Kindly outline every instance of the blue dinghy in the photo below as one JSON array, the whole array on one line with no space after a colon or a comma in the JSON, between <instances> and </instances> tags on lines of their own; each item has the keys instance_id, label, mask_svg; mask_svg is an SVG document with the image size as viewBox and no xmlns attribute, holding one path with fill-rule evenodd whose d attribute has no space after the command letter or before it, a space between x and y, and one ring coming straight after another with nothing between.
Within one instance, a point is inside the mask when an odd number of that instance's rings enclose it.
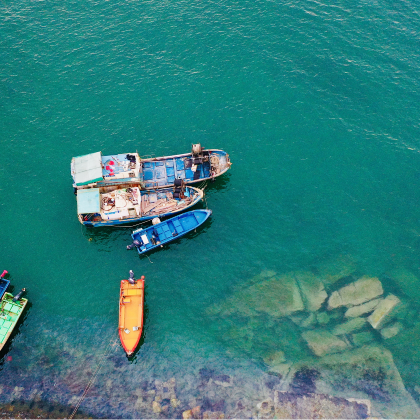
<instances>
[{"instance_id":1,"label":"blue dinghy","mask_svg":"<svg viewBox=\"0 0 420 420\"><path fill-rule=\"evenodd\" d=\"M180 237L193 230L205 222L211 214L211 210L194 210L176 216L167 220L153 225L147 228L135 230L132 234L133 242L132 244L127 246L127 249L136 248L139 254L142 254L165 244Z\"/></svg>"},{"instance_id":2,"label":"blue dinghy","mask_svg":"<svg viewBox=\"0 0 420 420\"><path fill-rule=\"evenodd\" d=\"M2 298L8 287L10 283L10 281L4 278L4 274L5 275L8 273L5 269L2 274L0 276L0 299Z\"/></svg>"}]
</instances>

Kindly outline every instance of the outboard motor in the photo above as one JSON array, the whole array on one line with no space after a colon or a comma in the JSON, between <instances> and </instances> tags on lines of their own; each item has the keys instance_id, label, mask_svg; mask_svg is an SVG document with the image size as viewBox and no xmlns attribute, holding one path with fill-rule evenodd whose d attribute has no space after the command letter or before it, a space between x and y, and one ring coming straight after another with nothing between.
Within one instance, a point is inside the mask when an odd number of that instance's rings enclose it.
<instances>
[{"instance_id":1,"label":"outboard motor","mask_svg":"<svg viewBox=\"0 0 420 420\"><path fill-rule=\"evenodd\" d=\"M15 302L19 300L26 291L26 288L23 288L17 295L13 297L12 301Z\"/></svg>"},{"instance_id":2,"label":"outboard motor","mask_svg":"<svg viewBox=\"0 0 420 420\"><path fill-rule=\"evenodd\" d=\"M193 144L192 147L192 155L195 156L200 156L203 150L200 143L196 144Z\"/></svg>"},{"instance_id":3,"label":"outboard motor","mask_svg":"<svg viewBox=\"0 0 420 420\"><path fill-rule=\"evenodd\" d=\"M128 250L137 247L137 248L142 246L143 245L141 241L137 240L134 240L132 244L127 246L127 248Z\"/></svg>"},{"instance_id":4,"label":"outboard motor","mask_svg":"<svg viewBox=\"0 0 420 420\"><path fill-rule=\"evenodd\" d=\"M136 282L134 277L134 273L131 269L129 272L129 277L128 282L133 285L137 283Z\"/></svg>"}]
</instances>

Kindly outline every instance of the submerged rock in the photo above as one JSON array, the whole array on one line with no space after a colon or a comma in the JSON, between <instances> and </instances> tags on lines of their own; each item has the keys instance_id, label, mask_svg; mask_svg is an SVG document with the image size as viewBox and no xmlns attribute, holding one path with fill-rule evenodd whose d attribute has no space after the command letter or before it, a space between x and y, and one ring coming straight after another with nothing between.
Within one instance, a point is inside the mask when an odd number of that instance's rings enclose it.
<instances>
[{"instance_id":1,"label":"submerged rock","mask_svg":"<svg viewBox=\"0 0 420 420\"><path fill-rule=\"evenodd\" d=\"M283 392L276 392L274 400L275 402L275 413L274 417L278 419L289 419L287 418L301 419L367 419L370 415L370 400L360 400L332 397L334 396L319 394L302 395Z\"/></svg>"},{"instance_id":2,"label":"submerged rock","mask_svg":"<svg viewBox=\"0 0 420 420\"><path fill-rule=\"evenodd\" d=\"M317 318L315 314L313 313L312 313L300 323L300 326L303 328L307 328L313 325L317 322Z\"/></svg>"},{"instance_id":3,"label":"submerged rock","mask_svg":"<svg viewBox=\"0 0 420 420\"><path fill-rule=\"evenodd\" d=\"M340 335L347 334L353 331L363 328L366 324L366 319L364 318L354 318L342 324L338 325L333 329L332 334L335 335Z\"/></svg>"},{"instance_id":4,"label":"submerged rock","mask_svg":"<svg viewBox=\"0 0 420 420\"><path fill-rule=\"evenodd\" d=\"M366 331L364 332L363 332L352 334L352 338L353 344L357 347L359 347L375 340L375 338L372 332L370 331Z\"/></svg>"},{"instance_id":5,"label":"submerged rock","mask_svg":"<svg viewBox=\"0 0 420 420\"><path fill-rule=\"evenodd\" d=\"M394 295L390 294L378 304L376 308L372 314L367 318L368 322L372 325L372 327L376 329L380 329L389 319L391 314L400 302L399 298Z\"/></svg>"},{"instance_id":6,"label":"submerged rock","mask_svg":"<svg viewBox=\"0 0 420 420\"><path fill-rule=\"evenodd\" d=\"M307 341L308 345L316 356L323 356L327 354L330 354L343 351L347 349L348 345L342 340L338 338L334 335L327 331L319 330L315 331L307 331L302 334L302 337Z\"/></svg>"},{"instance_id":7,"label":"submerged rock","mask_svg":"<svg viewBox=\"0 0 420 420\"><path fill-rule=\"evenodd\" d=\"M300 289L305 307L307 311L312 312L317 311L322 305L328 296L325 290L324 286L319 277L315 276L313 273L306 271L301 271L293 273Z\"/></svg>"},{"instance_id":8,"label":"submerged rock","mask_svg":"<svg viewBox=\"0 0 420 420\"><path fill-rule=\"evenodd\" d=\"M375 299L360 305L354 306L349 308L344 315L346 317L358 317L364 314L368 314L368 313L373 311L382 299Z\"/></svg>"},{"instance_id":9,"label":"submerged rock","mask_svg":"<svg viewBox=\"0 0 420 420\"><path fill-rule=\"evenodd\" d=\"M360 279L332 293L328 302L328 309L333 309L341 306L358 305L362 304L383 294L382 284L377 277L371 278L365 276Z\"/></svg>"},{"instance_id":10,"label":"submerged rock","mask_svg":"<svg viewBox=\"0 0 420 420\"><path fill-rule=\"evenodd\" d=\"M221 316L226 316L237 313L247 316L252 316L265 313L275 317L283 317L297 311L302 311L304 307L299 288L293 274L284 274L286 275L272 277L238 291L230 298L227 299L222 305L218 305L218 310ZM212 308L211 313L216 311Z\"/></svg>"},{"instance_id":11,"label":"submerged rock","mask_svg":"<svg viewBox=\"0 0 420 420\"><path fill-rule=\"evenodd\" d=\"M330 316L325 312L318 312L317 315L317 320L319 324L327 324L330 320Z\"/></svg>"},{"instance_id":12,"label":"submerged rock","mask_svg":"<svg viewBox=\"0 0 420 420\"><path fill-rule=\"evenodd\" d=\"M283 351L275 351L275 352L263 358L264 362L268 365L271 366L276 365L282 363L286 361L286 359L285 355Z\"/></svg>"},{"instance_id":13,"label":"submerged rock","mask_svg":"<svg viewBox=\"0 0 420 420\"><path fill-rule=\"evenodd\" d=\"M380 330L380 332L383 338L388 339L395 336L396 335L402 330L403 326L400 322L397 322L393 324Z\"/></svg>"},{"instance_id":14,"label":"submerged rock","mask_svg":"<svg viewBox=\"0 0 420 420\"><path fill-rule=\"evenodd\" d=\"M291 369L292 365L291 363L281 363L274 365L270 366L269 370L268 371L270 374L275 375L281 378L285 378L287 376Z\"/></svg>"},{"instance_id":15,"label":"submerged rock","mask_svg":"<svg viewBox=\"0 0 420 420\"><path fill-rule=\"evenodd\" d=\"M214 412L210 411L204 411L203 414L202 418L205 419L224 419L225 417L224 413L219 411Z\"/></svg>"},{"instance_id":16,"label":"submerged rock","mask_svg":"<svg viewBox=\"0 0 420 420\"><path fill-rule=\"evenodd\" d=\"M275 413L275 408L273 400L270 398L267 399L257 404L258 416L258 418L267 419L273 418Z\"/></svg>"}]
</instances>

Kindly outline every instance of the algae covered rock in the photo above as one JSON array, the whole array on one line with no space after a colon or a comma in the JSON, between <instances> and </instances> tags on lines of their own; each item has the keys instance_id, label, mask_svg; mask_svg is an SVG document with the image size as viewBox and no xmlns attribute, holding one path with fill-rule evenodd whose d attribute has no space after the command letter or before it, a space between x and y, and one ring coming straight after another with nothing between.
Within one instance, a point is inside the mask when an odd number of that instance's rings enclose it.
<instances>
[{"instance_id":1,"label":"algae covered rock","mask_svg":"<svg viewBox=\"0 0 420 420\"><path fill-rule=\"evenodd\" d=\"M395 336L396 335L402 330L403 326L400 322L395 322L395 323L380 330L380 332L383 338L388 339Z\"/></svg>"},{"instance_id":2,"label":"algae covered rock","mask_svg":"<svg viewBox=\"0 0 420 420\"><path fill-rule=\"evenodd\" d=\"M264 362L268 365L271 366L275 365L280 364L286 361L285 353L284 352L279 350L280 351L276 351L268 355L263 358Z\"/></svg>"},{"instance_id":3,"label":"algae covered rock","mask_svg":"<svg viewBox=\"0 0 420 420\"><path fill-rule=\"evenodd\" d=\"M378 278L374 277L372 278L365 276L360 279L332 293L328 302L328 308L331 309L336 308L341 306L358 305L362 304L383 294L382 285Z\"/></svg>"},{"instance_id":4,"label":"algae covered rock","mask_svg":"<svg viewBox=\"0 0 420 420\"><path fill-rule=\"evenodd\" d=\"M325 290L324 286L319 277L308 271L301 271L293 273L300 289L305 307L307 311L312 312L317 311L321 306L328 296Z\"/></svg>"},{"instance_id":5,"label":"algae covered rock","mask_svg":"<svg viewBox=\"0 0 420 420\"><path fill-rule=\"evenodd\" d=\"M333 329L332 334L335 335L340 335L347 334L353 331L358 330L362 328L366 325L366 319L364 318L354 318L342 324L338 325Z\"/></svg>"},{"instance_id":6,"label":"algae covered rock","mask_svg":"<svg viewBox=\"0 0 420 420\"><path fill-rule=\"evenodd\" d=\"M390 294L384 299L380 302L372 314L367 318L372 327L376 329L380 329L389 319L392 313L396 307L400 302L399 298L394 295Z\"/></svg>"},{"instance_id":7,"label":"algae covered rock","mask_svg":"<svg viewBox=\"0 0 420 420\"><path fill-rule=\"evenodd\" d=\"M294 363L293 370L297 374L302 371L307 370L315 371L312 393L321 393L336 397L366 399L371 400L373 416L383 418L420 418L420 410L410 393L406 390L401 377L394 363L391 352L384 347L372 345L366 345L362 347L353 348L341 353L331 354L315 359Z\"/></svg>"},{"instance_id":8,"label":"algae covered rock","mask_svg":"<svg viewBox=\"0 0 420 420\"><path fill-rule=\"evenodd\" d=\"M281 276L276 276L269 278L264 278L260 281L236 292L229 298L220 305L210 311L212 313L218 313L222 316L227 316L235 313L239 313L246 316L253 316L263 312L275 317L282 317L304 309L304 305L301 297L299 288L293 275L286 274Z\"/></svg>"},{"instance_id":9,"label":"algae covered rock","mask_svg":"<svg viewBox=\"0 0 420 420\"><path fill-rule=\"evenodd\" d=\"M307 331L302 334L302 337L306 340L308 345L315 355L319 356L323 356L327 354L330 354L343 351L347 349L348 345L342 340L338 338L334 335L327 331L321 330L317 330L315 331Z\"/></svg>"},{"instance_id":10,"label":"algae covered rock","mask_svg":"<svg viewBox=\"0 0 420 420\"><path fill-rule=\"evenodd\" d=\"M375 340L375 338L371 331L365 331L358 333L352 334L352 340L354 345L358 347L362 346Z\"/></svg>"}]
</instances>

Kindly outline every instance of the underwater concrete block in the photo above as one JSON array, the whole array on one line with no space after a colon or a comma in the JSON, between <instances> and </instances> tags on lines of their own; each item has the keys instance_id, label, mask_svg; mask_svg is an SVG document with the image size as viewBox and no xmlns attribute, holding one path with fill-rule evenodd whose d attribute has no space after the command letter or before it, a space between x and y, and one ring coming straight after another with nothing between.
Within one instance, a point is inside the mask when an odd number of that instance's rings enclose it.
<instances>
[{"instance_id":1,"label":"underwater concrete block","mask_svg":"<svg viewBox=\"0 0 420 420\"><path fill-rule=\"evenodd\" d=\"M332 293L328 302L328 309L333 309L340 306L359 305L371 300L383 294L382 285L378 278L374 277L372 278L365 276L358 280Z\"/></svg>"},{"instance_id":2,"label":"underwater concrete block","mask_svg":"<svg viewBox=\"0 0 420 420\"><path fill-rule=\"evenodd\" d=\"M322 305L328 296L325 290L324 285L321 281L319 277L315 276L312 272L306 271L300 271L294 273L295 278L300 289L305 307L307 311L312 312L317 311Z\"/></svg>"},{"instance_id":3,"label":"underwater concrete block","mask_svg":"<svg viewBox=\"0 0 420 420\"><path fill-rule=\"evenodd\" d=\"M383 338L388 339L395 336L396 335L403 329L403 327L402 323L398 322L395 323L380 330L380 332Z\"/></svg>"},{"instance_id":4,"label":"underwater concrete block","mask_svg":"<svg viewBox=\"0 0 420 420\"><path fill-rule=\"evenodd\" d=\"M376 329L380 329L390 317L392 313L396 306L400 303L400 299L394 295L390 294L378 304L373 313L367 318L368 322L372 325L372 327Z\"/></svg>"},{"instance_id":5,"label":"underwater concrete block","mask_svg":"<svg viewBox=\"0 0 420 420\"><path fill-rule=\"evenodd\" d=\"M302 334L302 337L307 341L308 345L315 355L322 356L346 350L348 346L344 341L338 338L334 335L327 331L321 330L315 330L313 331L307 331Z\"/></svg>"},{"instance_id":6,"label":"underwater concrete block","mask_svg":"<svg viewBox=\"0 0 420 420\"><path fill-rule=\"evenodd\" d=\"M338 325L332 330L332 334L335 335L340 335L347 334L353 331L363 328L366 324L366 319L364 318L354 318L342 324Z\"/></svg>"},{"instance_id":7,"label":"underwater concrete block","mask_svg":"<svg viewBox=\"0 0 420 420\"><path fill-rule=\"evenodd\" d=\"M247 316L254 316L265 312L275 317L283 317L295 312L304 310L304 305L301 296L300 291L293 274L285 274L285 275L266 278L257 283L251 285L237 291L229 298L220 304L212 307L208 311L209 314L218 314L221 316L229 316L234 313L236 313Z\"/></svg>"},{"instance_id":8,"label":"underwater concrete block","mask_svg":"<svg viewBox=\"0 0 420 420\"><path fill-rule=\"evenodd\" d=\"M346 317L358 317L364 314L368 314L368 313L373 311L382 299L375 299L360 305L354 306L349 308L344 315Z\"/></svg>"},{"instance_id":9,"label":"underwater concrete block","mask_svg":"<svg viewBox=\"0 0 420 420\"><path fill-rule=\"evenodd\" d=\"M341 255L341 256L331 259L320 264L317 268L317 272L323 283L327 286L331 285L335 283L342 278L349 276L356 271L357 267L355 262L350 256L346 255Z\"/></svg>"}]
</instances>

